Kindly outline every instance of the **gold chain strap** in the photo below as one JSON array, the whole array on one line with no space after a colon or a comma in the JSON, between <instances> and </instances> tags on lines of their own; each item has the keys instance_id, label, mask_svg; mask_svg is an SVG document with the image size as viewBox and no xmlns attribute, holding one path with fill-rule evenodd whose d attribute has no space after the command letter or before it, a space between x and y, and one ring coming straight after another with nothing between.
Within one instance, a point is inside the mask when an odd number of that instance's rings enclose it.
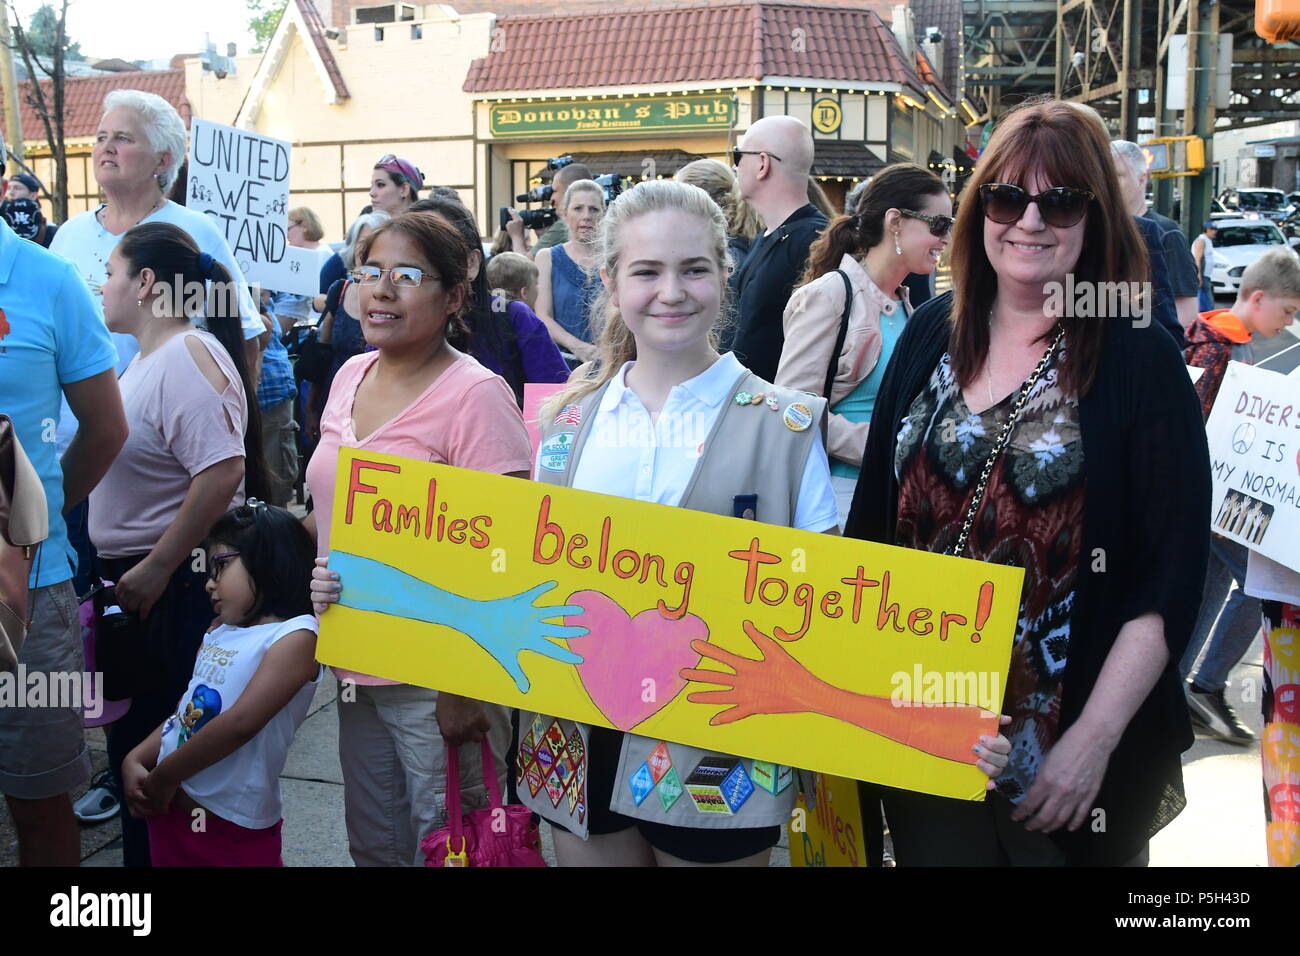
<instances>
[{"instance_id":1,"label":"gold chain strap","mask_svg":"<svg viewBox=\"0 0 1300 956\"><path fill-rule=\"evenodd\" d=\"M1028 379L1023 383L1008 418L1004 424L984 465L970 504L967 510L957 542L946 554L959 556L964 552L970 533L981 506L994 465L1009 443L1015 427L1032 391L1052 363L1064 336L1064 329L1059 329L1048 349Z\"/></svg>"}]
</instances>

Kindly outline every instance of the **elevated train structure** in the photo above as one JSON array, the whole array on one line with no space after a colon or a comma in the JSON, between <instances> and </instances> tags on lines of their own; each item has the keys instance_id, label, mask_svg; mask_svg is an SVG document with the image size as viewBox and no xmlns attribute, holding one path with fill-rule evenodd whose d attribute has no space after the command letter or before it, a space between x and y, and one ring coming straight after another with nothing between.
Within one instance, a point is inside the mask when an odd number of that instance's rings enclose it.
<instances>
[{"instance_id":1,"label":"elevated train structure","mask_svg":"<svg viewBox=\"0 0 1300 956\"><path fill-rule=\"evenodd\" d=\"M1156 180L1155 206L1168 214L1173 207L1175 183L1180 194L1179 211L1185 226L1207 218L1212 201L1212 138L1216 129L1242 129L1283 120L1300 119L1300 47L1292 42L1270 44L1256 33L1256 0L962 0L966 90L979 122L995 121L1004 111L1027 98L1045 93L1089 104L1104 116L1114 136L1135 141L1141 136L1198 138L1204 143L1204 169L1173 167L1169 177ZM1261 0L1261 5L1280 6L1282 0ZM1230 58L1224 34L1231 36Z\"/></svg>"}]
</instances>

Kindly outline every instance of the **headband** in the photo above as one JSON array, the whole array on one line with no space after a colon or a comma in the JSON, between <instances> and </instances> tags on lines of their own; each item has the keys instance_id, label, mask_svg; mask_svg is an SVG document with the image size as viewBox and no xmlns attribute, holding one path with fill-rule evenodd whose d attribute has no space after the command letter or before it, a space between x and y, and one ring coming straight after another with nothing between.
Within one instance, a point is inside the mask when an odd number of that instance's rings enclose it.
<instances>
[{"instance_id":1,"label":"headband","mask_svg":"<svg viewBox=\"0 0 1300 956\"><path fill-rule=\"evenodd\" d=\"M418 168L408 161L399 157L389 155L384 157L377 163L376 167L399 175L403 178L417 191L423 187L423 177Z\"/></svg>"},{"instance_id":2,"label":"headband","mask_svg":"<svg viewBox=\"0 0 1300 956\"><path fill-rule=\"evenodd\" d=\"M205 279L211 278L214 261L213 257L209 254L205 252L199 252L197 259L197 266L200 276Z\"/></svg>"}]
</instances>

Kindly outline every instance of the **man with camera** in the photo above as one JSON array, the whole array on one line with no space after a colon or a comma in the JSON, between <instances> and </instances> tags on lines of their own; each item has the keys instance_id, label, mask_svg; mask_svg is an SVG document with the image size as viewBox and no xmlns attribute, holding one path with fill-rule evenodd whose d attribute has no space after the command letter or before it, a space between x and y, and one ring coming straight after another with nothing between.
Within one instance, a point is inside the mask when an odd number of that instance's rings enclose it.
<instances>
[{"instance_id":1,"label":"man with camera","mask_svg":"<svg viewBox=\"0 0 1300 956\"><path fill-rule=\"evenodd\" d=\"M567 226L556 212L563 209L564 194L570 183L593 177L587 165L570 162L556 169L550 187L540 187L549 190L550 208L542 210L527 210L523 216L513 209L503 209L503 226L510 237L512 251L535 257L539 250L566 242L569 238ZM525 232L529 226L540 225L546 222L550 223L540 235L536 243L529 247ZM538 195L534 201L545 201L545 195ZM552 161L547 165L554 165L556 161Z\"/></svg>"}]
</instances>

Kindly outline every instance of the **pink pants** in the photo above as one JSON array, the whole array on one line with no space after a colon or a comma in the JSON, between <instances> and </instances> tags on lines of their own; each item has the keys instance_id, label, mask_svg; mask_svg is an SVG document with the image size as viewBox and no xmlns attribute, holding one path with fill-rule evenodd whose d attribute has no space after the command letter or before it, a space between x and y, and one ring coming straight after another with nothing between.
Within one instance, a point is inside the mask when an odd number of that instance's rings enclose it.
<instances>
[{"instance_id":1,"label":"pink pants","mask_svg":"<svg viewBox=\"0 0 1300 956\"><path fill-rule=\"evenodd\" d=\"M147 818L151 862L156 867L202 866L223 867L282 867L281 850L282 820L265 829L249 829L226 820L209 811L194 811L178 807L167 814ZM198 820L202 820L202 831L194 832Z\"/></svg>"}]
</instances>

